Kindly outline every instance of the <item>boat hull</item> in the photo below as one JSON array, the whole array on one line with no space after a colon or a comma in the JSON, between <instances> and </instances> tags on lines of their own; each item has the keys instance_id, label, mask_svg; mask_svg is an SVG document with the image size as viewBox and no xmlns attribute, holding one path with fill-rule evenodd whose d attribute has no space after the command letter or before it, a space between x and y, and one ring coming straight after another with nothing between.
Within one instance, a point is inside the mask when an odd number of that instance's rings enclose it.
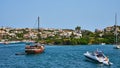
<instances>
[{"instance_id":1,"label":"boat hull","mask_svg":"<svg viewBox=\"0 0 120 68\"><path fill-rule=\"evenodd\" d=\"M113 48L117 49L120 49L120 46L118 45Z\"/></svg>"},{"instance_id":2,"label":"boat hull","mask_svg":"<svg viewBox=\"0 0 120 68\"><path fill-rule=\"evenodd\" d=\"M26 46L25 51L26 54L36 54L44 52L44 47L42 46Z\"/></svg>"},{"instance_id":3,"label":"boat hull","mask_svg":"<svg viewBox=\"0 0 120 68\"><path fill-rule=\"evenodd\" d=\"M91 53L90 55L87 51L87 53L84 53L84 56L89 59L92 60L96 61L97 62L101 62L99 61L98 61L96 57L95 56L91 56Z\"/></svg>"},{"instance_id":4,"label":"boat hull","mask_svg":"<svg viewBox=\"0 0 120 68\"><path fill-rule=\"evenodd\" d=\"M95 62L99 62L99 61L92 57L85 55L85 57L91 60L94 60Z\"/></svg>"},{"instance_id":5,"label":"boat hull","mask_svg":"<svg viewBox=\"0 0 120 68\"><path fill-rule=\"evenodd\" d=\"M37 49L35 50L29 49L31 50L25 50L25 53L30 54L36 54L41 53L45 50L41 50Z\"/></svg>"}]
</instances>

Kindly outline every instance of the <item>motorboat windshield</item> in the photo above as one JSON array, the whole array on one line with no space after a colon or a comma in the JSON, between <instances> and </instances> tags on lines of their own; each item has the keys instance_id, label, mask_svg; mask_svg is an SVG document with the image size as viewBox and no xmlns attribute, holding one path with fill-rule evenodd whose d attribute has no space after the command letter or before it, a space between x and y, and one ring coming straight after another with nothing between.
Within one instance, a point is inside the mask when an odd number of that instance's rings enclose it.
<instances>
[{"instance_id":1,"label":"motorboat windshield","mask_svg":"<svg viewBox=\"0 0 120 68\"><path fill-rule=\"evenodd\" d=\"M102 51L96 51L95 53L97 57L101 57L105 58L104 53L103 55Z\"/></svg>"}]
</instances>

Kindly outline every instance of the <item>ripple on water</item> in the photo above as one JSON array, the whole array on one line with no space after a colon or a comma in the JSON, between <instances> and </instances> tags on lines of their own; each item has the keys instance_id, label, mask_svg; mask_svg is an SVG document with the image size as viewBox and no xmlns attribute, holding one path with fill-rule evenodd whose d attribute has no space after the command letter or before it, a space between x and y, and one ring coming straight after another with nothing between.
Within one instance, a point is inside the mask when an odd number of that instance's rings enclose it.
<instances>
[{"instance_id":1,"label":"ripple on water","mask_svg":"<svg viewBox=\"0 0 120 68\"><path fill-rule=\"evenodd\" d=\"M114 47L110 45L98 46L93 45L89 46L85 46L87 45L83 46L44 46L46 47L45 52L41 54L31 55L15 55L15 53L20 52L24 52L24 46L25 48L24 44L16 44L7 46L0 45L0 50L1 54L0 55L0 68L120 68L120 64L119 66L120 60L120 50L116 50L112 48ZM111 62L113 62L113 65L111 66L105 66L105 65L93 62L86 60L88 59L84 57L83 53L85 53L87 51L93 51L97 49L97 48L101 50L105 53L105 55L109 56Z\"/></svg>"}]
</instances>

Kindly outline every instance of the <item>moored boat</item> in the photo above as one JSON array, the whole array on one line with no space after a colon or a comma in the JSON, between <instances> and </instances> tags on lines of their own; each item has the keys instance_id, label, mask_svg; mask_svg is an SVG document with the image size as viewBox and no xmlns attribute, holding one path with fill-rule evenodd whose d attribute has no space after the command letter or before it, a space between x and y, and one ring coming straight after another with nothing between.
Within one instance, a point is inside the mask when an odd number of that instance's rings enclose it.
<instances>
[{"instance_id":1,"label":"moored boat","mask_svg":"<svg viewBox=\"0 0 120 68\"><path fill-rule=\"evenodd\" d=\"M6 41L2 43L6 45L10 43Z\"/></svg>"},{"instance_id":2,"label":"moored boat","mask_svg":"<svg viewBox=\"0 0 120 68\"><path fill-rule=\"evenodd\" d=\"M114 49L115 48L116 49L120 49L120 45L115 45Z\"/></svg>"},{"instance_id":3,"label":"moored boat","mask_svg":"<svg viewBox=\"0 0 120 68\"><path fill-rule=\"evenodd\" d=\"M116 49L120 49L120 44L118 44L118 33L117 20L117 14L115 14L115 27L114 25L115 29L115 34L114 32L115 36L115 44L114 48Z\"/></svg>"},{"instance_id":4,"label":"moored boat","mask_svg":"<svg viewBox=\"0 0 120 68\"><path fill-rule=\"evenodd\" d=\"M35 54L44 52L44 48L45 50L44 45L41 44L37 42L36 44L32 45L27 45L25 48L25 53L28 54ZM39 33L39 16L38 18L38 35ZM39 36L38 39L39 41Z\"/></svg>"},{"instance_id":5,"label":"moored boat","mask_svg":"<svg viewBox=\"0 0 120 68\"><path fill-rule=\"evenodd\" d=\"M84 56L88 58L89 59L96 61L100 63L102 63L106 65L111 65L112 64L109 60L109 58L104 55L102 51L97 51L99 50L96 51L92 53L93 52L88 52L88 50L85 54L84 52Z\"/></svg>"},{"instance_id":6,"label":"moored boat","mask_svg":"<svg viewBox=\"0 0 120 68\"><path fill-rule=\"evenodd\" d=\"M44 46L40 44L36 44L34 45L27 45L25 48L25 53L28 54L35 54L44 52Z\"/></svg>"}]
</instances>

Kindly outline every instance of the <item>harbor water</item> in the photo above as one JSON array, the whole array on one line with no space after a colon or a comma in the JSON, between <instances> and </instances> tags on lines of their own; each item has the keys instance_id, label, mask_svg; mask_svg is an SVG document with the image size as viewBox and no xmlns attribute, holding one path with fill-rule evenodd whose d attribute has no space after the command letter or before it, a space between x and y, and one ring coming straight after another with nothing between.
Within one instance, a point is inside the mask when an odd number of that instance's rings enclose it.
<instances>
[{"instance_id":1,"label":"harbor water","mask_svg":"<svg viewBox=\"0 0 120 68\"><path fill-rule=\"evenodd\" d=\"M83 45L67 46L59 45L57 46L53 45L55 46L49 45L50 46L46 45L45 44L45 49L44 53L40 54L36 54L26 55L25 54L19 55L14 55L17 53L24 53L25 44L10 44L6 45L0 44L0 68L120 68L120 50L115 49L114 50L112 45ZM100 51L101 49L104 53L106 55L109 57L111 63L112 61L113 65L109 66L94 62L87 59L83 54L87 51L93 51L97 49L97 47Z\"/></svg>"}]
</instances>

